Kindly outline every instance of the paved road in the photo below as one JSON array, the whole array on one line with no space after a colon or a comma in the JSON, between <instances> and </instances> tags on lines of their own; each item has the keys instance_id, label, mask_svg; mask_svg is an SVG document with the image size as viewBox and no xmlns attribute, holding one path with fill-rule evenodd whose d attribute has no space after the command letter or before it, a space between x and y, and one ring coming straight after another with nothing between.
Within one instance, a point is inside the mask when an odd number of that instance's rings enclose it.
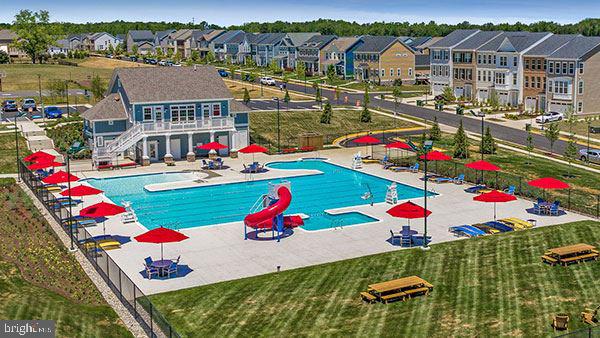
<instances>
[{"instance_id":1,"label":"paved road","mask_svg":"<svg viewBox=\"0 0 600 338\"><path fill-rule=\"evenodd\" d=\"M21 97L31 97L35 99L39 98L39 91L35 90L19 90L17 91L0 91L0 99L4 100L5 99ZM80 89L69 89L69 95L82 95L86 94L84 90ZM50 91L46 90L42 90L42 96L49 96L51 95ZM91 96L91 94L88 90L87 94Z\"/></svg>"}]
</instances>

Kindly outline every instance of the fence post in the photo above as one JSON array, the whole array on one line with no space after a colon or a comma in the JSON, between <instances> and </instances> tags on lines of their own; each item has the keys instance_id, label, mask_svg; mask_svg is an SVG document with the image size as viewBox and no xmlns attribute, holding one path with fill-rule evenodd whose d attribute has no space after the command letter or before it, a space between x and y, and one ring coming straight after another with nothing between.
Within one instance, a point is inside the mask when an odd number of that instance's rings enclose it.
<instances>
[{"instance_id":1,"label":"fence post","mask_svg":"<svg viewBox=\"0 0 600 338\"><path fill-rule=\"evenodd\" d=\"M571 189L568 189L568 208L571 209Z\"/></svg>"},{"instance_id":2,"label":"fence post","mask_svg":"<svg viewBox=\"0 0 600 338\"><path fill-rule=\"evenodd\" d=\"M600 194L598 195L597 196L597 204L596 213L596 217L600 217Z\"/></svg>"},{"instance_id":3,"label":"fence post","mask_svg":"<svg viewBox=\"0 0 600 338\"><path fill-rule=\"evenodd\" d=\"M137 314L138 316L137 309L137 302L136 291L137 287L132 281L133 287L133 294L134 312L134 318L138 319L137 318Z\"/></svg>"},{"instance_id":4,"label":"fence post","mask_svg":"<svg viewBox=\"0 0 600 338\"><path fill-rule=\"evenodd\" d=\"M498 175L499 177L498 171L494 172L496 173L496 181L495 183L496 189L500 189L498 179L499 179Z\"/></svg>"},{"instance_id":5,"label":"fence post","mask_svg":"<svg viewBox=\"0 0 600 338\"><path fill-rule=\"evenodd\" d=\"M123 301L122 286L121 279L122 271L119 267L119 294L121 301Z\"/></svg>"},{"instance_id":6,"label":"fence post","mask_svg":"<svg viewBox=\"0 0 600 338\"><path fill-rule=\"evenodd\" d=\"M151 337L155 336L154 335L153 328L153 309L152 304L153 303L149 302L150 310L149 312L150 316L150 321Z\"/></svg>"},{"instance_id":7,"label":"fence post","mask_svg":"<svg viewBox=\"0 0 600 338\"><path fill-rule=\"evenodd\" d=\"M522 195L523 195L522 188L522 180L520 175L518 179L519 184L518 182L519 188L519 194Z\"/></svg>"}]
</instances>

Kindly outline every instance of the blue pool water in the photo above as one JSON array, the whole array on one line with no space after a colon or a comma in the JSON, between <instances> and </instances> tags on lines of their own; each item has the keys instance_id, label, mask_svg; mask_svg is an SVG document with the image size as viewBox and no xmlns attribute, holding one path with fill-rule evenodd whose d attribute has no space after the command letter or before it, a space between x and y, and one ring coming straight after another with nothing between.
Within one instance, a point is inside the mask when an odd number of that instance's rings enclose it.
<instances>
[{"instance_id":1,"label":"blue pool water","mask_svg":"<svg viewBox=\"0 0 600 338\"><path fill-rule=\"evenodd\" d=\"M322 172L314 175L290 177L283 179L262 180L155 192L146 191L143 187L149 184L190 179L189 174L179 173L146 175L104 179L90 179L89 183L95 187L104 190L107 197L118 204L122 201L130 201L141 223L150 230L162 225L180 228L186 228L238 221L243 219L260 196L267 193L269 182L277 183L286 180L291 182L292 200L286 214L302 213L310 216L302 228L306 230L317 230L378 221L361 213L353 212L337 215L326 214L323 210L366 204L370 202L360 198L370 189L375 203L384 202L387 186L393 182L388 180L318 160L270 163L267 167L275 169L310 169ZM397 188L399 199L423 197L423 191L417 188L397 183Z\"/></svg>"}]
</instances>

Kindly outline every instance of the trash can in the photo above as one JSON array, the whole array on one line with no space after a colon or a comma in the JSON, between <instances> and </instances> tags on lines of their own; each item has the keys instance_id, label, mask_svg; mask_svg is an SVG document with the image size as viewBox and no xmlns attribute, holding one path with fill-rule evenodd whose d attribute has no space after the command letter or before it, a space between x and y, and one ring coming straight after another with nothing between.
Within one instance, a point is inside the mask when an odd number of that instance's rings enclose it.
<instances>
[{"instance_id":1,"label":"trash can","mask_svg":"<svg viewBox=\"0 0 600 338\"><path fill-rule=\"evenodd\" d=\"M529 132L530 130L531 132L531 123L526 123L525 126L525 130Z\"/></svg>"},{"instance_id":2,"label":"trash can","mask_svg":"<svg viewBox=\"0 0 600 338\"><path fill-rule=\"evenodd\" d=\"M420 107L424 106L423 105L423 101L421 100L416 100L416 105Z\"/></svg>"},{"instance_id":3,"label":"trash can","mask_svg":"<svg viewBox=\"0 0 600 338\"><path fill-rule=\"evenodd\" d=\"M457 106L456 109L456 114L459 115L464 115L464 108L460 106Z\"/></svg>"}]
</instances>

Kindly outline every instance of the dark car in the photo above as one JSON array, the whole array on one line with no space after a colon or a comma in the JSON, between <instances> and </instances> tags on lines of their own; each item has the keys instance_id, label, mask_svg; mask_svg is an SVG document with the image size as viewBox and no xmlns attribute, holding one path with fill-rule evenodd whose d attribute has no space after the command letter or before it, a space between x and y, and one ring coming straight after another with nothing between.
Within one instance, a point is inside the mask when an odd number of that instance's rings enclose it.
<instances>
[{"instance_id":1,"label":"dark car","mask_svg":"<svg viewBox=\"0 0 600 338\"><path fill-rule=\"evenodd\" d=\"M5 100L2 105L2 110L5 112L13 112L18 111L17 102L14 100Z\"/></svg>"},{"instance_id":2,"label":"dark car","mask_svg":"<svg viewBox=\"0 0 600 338\"><path fill-rule=\"evenodd\" d=\"M219 69L218 72L221 77L228 77L229 75L230 74L226 71L222 69Z\"/></svg>"},{"instance_id":3,"label":"dark car","mask_svg":"<svg viewBox=\"0 0 600 338\"><path fill-rule=\"evenodd\" d=\"M157 65L158 61L156 60L158 59L151 58L147 59L147 63L153 65Z\"/></svg>"},{"instance_id":4,"label":"dark car","mask_svg":"<svg viewBox=\"0 0 600 338\"><path fill-rule=\"evenodd\" d=\"M50 119L57 118L61 118L63 113L63 112L59 107L53 106L49 106L45 108L44 113L45 117Z\"/></svg>"},{"instance_id":5,"label":"dark car","mask_svg":"<svg viewBox=\"0 0 600 338\"><path fill-rule=\"evenodd\" d=\"M26 112L30 110L32 111L36 111L37 109L36 103L34 99L30 98L27 98L23 100L21 106L22 111Z\"/></svg>"},{"instance_id":6,"label":"dark car","mask_svg":"<svg viewBox=\"0 0 600 338\"><path fill-rule=\"evenodd\" d=\"M133 55L129 57L130 61L135 62L139 61L138 60L138 57L134 55Z\"/></svg>"}]
</instances>

